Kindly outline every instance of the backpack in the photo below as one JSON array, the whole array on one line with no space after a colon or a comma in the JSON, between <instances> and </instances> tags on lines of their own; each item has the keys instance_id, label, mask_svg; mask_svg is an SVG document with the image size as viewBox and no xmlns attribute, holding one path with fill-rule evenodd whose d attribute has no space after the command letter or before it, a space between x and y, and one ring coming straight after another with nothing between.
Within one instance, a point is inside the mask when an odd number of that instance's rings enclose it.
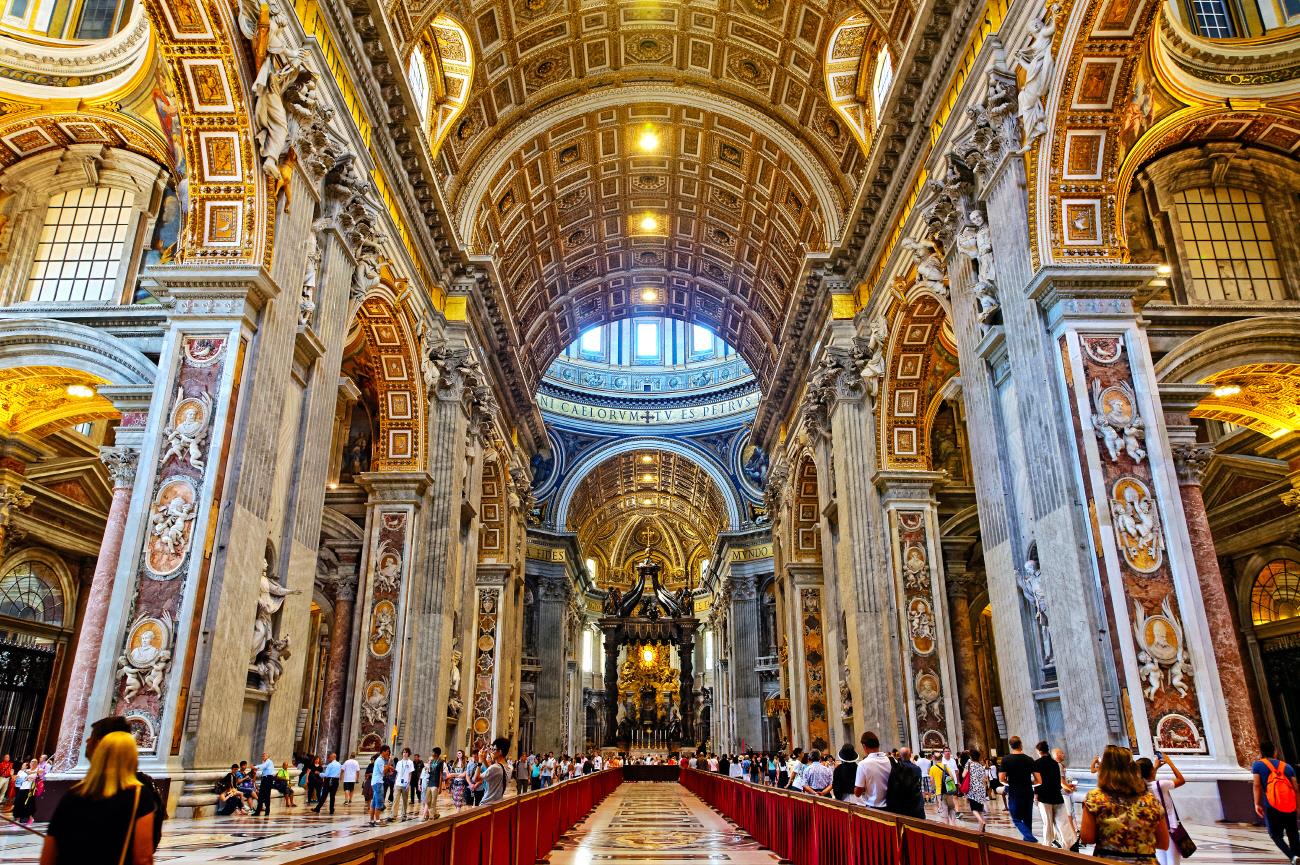
<instances>
[{"instance_id":1,"label":"backpack","mask_svg":"<svg viewBox=\"0 0 1300 865\"><path fill-rule=\"evenodd\" d=\"M908 814L912 812L914 803L921 799L920 778L915 774L905 770L901 761L891 759L891 767L886 786L885 809L891 813Z\"/></svg>"},{"instance_id":2,"label":"backpack","mask_svg":"<svg viewBox=\"0 0 1300 865\"><path fill-rule=\"evenodd\" d=\"M1297 803L1295 787L1291 780L1286 776L1287 763L1278 760L1263 760L1264 764L1269 768L1269 774L1266 781L1265 797L1268 803L1274 810L1285 813L1292 813L1296 811Z\"/></svg>"}]
</instances>

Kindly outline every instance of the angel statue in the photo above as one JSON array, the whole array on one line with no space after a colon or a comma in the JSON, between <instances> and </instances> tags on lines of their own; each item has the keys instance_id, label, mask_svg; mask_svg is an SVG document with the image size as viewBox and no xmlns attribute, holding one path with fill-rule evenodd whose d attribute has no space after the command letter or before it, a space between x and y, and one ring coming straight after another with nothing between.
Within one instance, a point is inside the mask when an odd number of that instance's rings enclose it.
<instances>
[{"instance_id":1,"label":"angel statue","mask_svg":"<svg viewBox=\"0 0 1300 865\"><path fill-rule=\"evenodd\" d=\"M272 617L280 610L286 597L292 594L299 594L298 590L289 589L270 577L268 573L268 563L263 561L260 577L260 585L253 631L252 651L252 663L256 662L258 657L274 638Z\"/></svg>"},{"instance_id":2,"label":"angel statue","mask_svg":"<svg viewBox=\"0 0 1300 865\"><path fill-rule=\"evenodd\" d=\"M1143 682L1143 691L1148 700L1154 699L1157 692L1164 687L1167 679L1169 687L1176 691L1180 697L1187 697L1189 686L1186 680L1193 672L1185 646L1183 629L1172 611L1172 595L1166 595L1159 613L1147 616L1140 601L1134 600L1133 629L1138 649L1139 677Z\"/></svg>"},{"instance_id":3,"label":"angel statue","mask_svg":"<svg viewBox=\"0 0 1300 865\"><path fill-rule=\"evenodd\" d=\"M947 297L947 289L945 285L945 270L934 243L928 239L920 239L904 238L901 242L902 247L911 253L916 266L915 287L928 289L940 297Z\"/></svg>"},{"instance_id":4,"label":"angel statue","mask_svg":"<svg viewBox=\"0 0 1300 865\"><path fill-rule=\"evenodd\" d=\"M1142 444L1145 437L1145 425L1138 413L1133 392L1124 383L1103 389L1099 380L1094 378L1091 389L1093 407L1092 424L1097 436L1101 438L1106 451L1112 462L1118 460L1120 452L1125 452L1134 462L1141 463L1147 454Z\"/></svg>"}]
</instances>

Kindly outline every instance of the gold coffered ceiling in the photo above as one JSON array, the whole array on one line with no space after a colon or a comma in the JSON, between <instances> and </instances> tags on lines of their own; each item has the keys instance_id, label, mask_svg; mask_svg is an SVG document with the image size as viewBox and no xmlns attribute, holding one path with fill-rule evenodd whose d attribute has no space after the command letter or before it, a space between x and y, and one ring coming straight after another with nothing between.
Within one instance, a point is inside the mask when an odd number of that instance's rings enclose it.
<instances>
[{"instance_id":1,"label":"gold coffered ceiling","mask_svg":"<svg viewBox=\"0 0 1300 865\"><path fill-rule=\"evenodd\" d=\"M74 424L116 417L120 415L110 401L96 392L96 387L105 383L103 379L80 371L56 367L22 367L0 370L0 430L10 433L26 433L37 438Z\"/></svg>"},{"instance_id":2,"label":"gold coffered ceiling","mask_svg":"<svg viewBox=\"0 0 1300 865\"><path fill-rule=\"evenodd\" d=\"M475 77L467 105L437 153L437 166L463 239L474 253L492 257L520 332L525 375L535 383L553 357L589 326L641 313L664 314L709 325L739 349L761 379L770 374L778 335L797 290L807 255L828 251L837 242L866 160L854 130L826 97L824 62L832 32L849 17L864 14L899 47L914 21L910 3L857 4L841 0L789 3L766 0L578 2L574 0L521 0L474 3L464 0L407 13L414 33L435 13L457 17L475 48ZM633 142L644 123L654 123L664 143L656 154L640 154ZM658 215L662 234L641 238L634 224L648 210ZM646 287L656 289L654 303L641 303Z\"/></svg>"},{"instance_id":3,"label":"gold coffered ceiling","mask_svg":"<svg viewBox=\"0 0 1300 865\"><path fill-rule=\"evenodd\" d=\"M568 517L568 529L577 533L583 552L599 561L601 582L628 579L628 563L639 556L647 543L668 569L666 576L676 582L705 555L728 518L721 491L706 472L688 458L667 452L648 450L617 455L594 468L575 489Z\"/></svg>"}]
</instances>

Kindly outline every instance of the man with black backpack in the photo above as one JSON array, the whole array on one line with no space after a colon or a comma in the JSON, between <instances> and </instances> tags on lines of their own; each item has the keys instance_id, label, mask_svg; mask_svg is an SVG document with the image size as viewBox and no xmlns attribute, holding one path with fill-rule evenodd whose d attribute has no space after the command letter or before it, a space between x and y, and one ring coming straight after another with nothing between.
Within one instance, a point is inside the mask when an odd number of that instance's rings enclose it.
<instances>
[{"instance_id":1,"label":"man with black backpack","mask_svg":"<svg viewBox=\"0 0 1300 865\"><path fill-rule=\"evenodd\" d=\"M921 783L921 769L912 759L910 748L900 748L898 760L890 759L891 765L885 793L885 809L891 813L922 819L926 819Z\"/></svg>"},{"instance_id":2,"label":"man with black backpack","mask_svg":"<svg viewBox=\"0 0 1300 865\"><path fill-rule=\"evenodd\" d=\"M1275 758L1275 748L1271 742L1262 742L1260 746L1261 758L1252 765L1255 812L1264 819L1269 836L1283 854L1294 865L1300 865L1300 832L1297 827L1297 801L1300 796L1300 790L1294 768L1282 761Z\"/></svg>"}]
</instances>

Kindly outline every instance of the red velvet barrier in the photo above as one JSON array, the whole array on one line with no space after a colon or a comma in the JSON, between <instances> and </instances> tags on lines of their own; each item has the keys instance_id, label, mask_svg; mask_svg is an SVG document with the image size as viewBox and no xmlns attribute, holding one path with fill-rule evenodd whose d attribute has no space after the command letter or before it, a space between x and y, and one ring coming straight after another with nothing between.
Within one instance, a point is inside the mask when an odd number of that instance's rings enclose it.
<instances>
[{"instance_id":1,"label":"red velvet barrier","mask_svg":"<svg viewBox=\"0 0 1300 865\"><path fill-rule=\"evenodd\" d=\"M491 820L492 844L490 865L512 865L516 847L516 836L518 832L518 810L519 800L507 800L494 808Z\"/></svg>"},{"instance_id":2,"label":"red velvet barrier","mask_svg":"<svg viewBox=\"0 0 1300 865\"><path fill-rule=\"evenodd\" d=\"M980 865L1083 865L1095 859L999 836L976 833L787 790L779 790L688 768L681 775L683 785L751 835L756 842L796 865Z\"/></svg>"},{"instance_id":3,"label":"red velvet barrier","mask_svg":"<svg viewBox=\"0 0 1300 865\"><path fill-rule=\"evenodd\" d=\"M445 825L429 836L419 838L387 849L384 854L384 862L388 865L451 865L451 827Z\"/></svg>"},{"instance_id":4,"label":"red velvet barrier","mask_svg":"<svg viewBox=\"0 0 1300 865\"><path fill-rule=\"evenodd\" d=\"M491 837L491 812L486 810L475 810L453 824L451 845L453 861L458 865L490 865L489 861Z\"/></svg>"},{"instance_id":5,"label":"red velvet barrier","mask_svg":"<svg viewBox=\"0 0 1300 865\"><path fill-rule=\"evenodd\" d=\"M537 860L536 837L538 829L538 796L530 795L518 798L516 812L518 822L514 848L514 865L532 865Z\"/></svg>"}]
</instances>

